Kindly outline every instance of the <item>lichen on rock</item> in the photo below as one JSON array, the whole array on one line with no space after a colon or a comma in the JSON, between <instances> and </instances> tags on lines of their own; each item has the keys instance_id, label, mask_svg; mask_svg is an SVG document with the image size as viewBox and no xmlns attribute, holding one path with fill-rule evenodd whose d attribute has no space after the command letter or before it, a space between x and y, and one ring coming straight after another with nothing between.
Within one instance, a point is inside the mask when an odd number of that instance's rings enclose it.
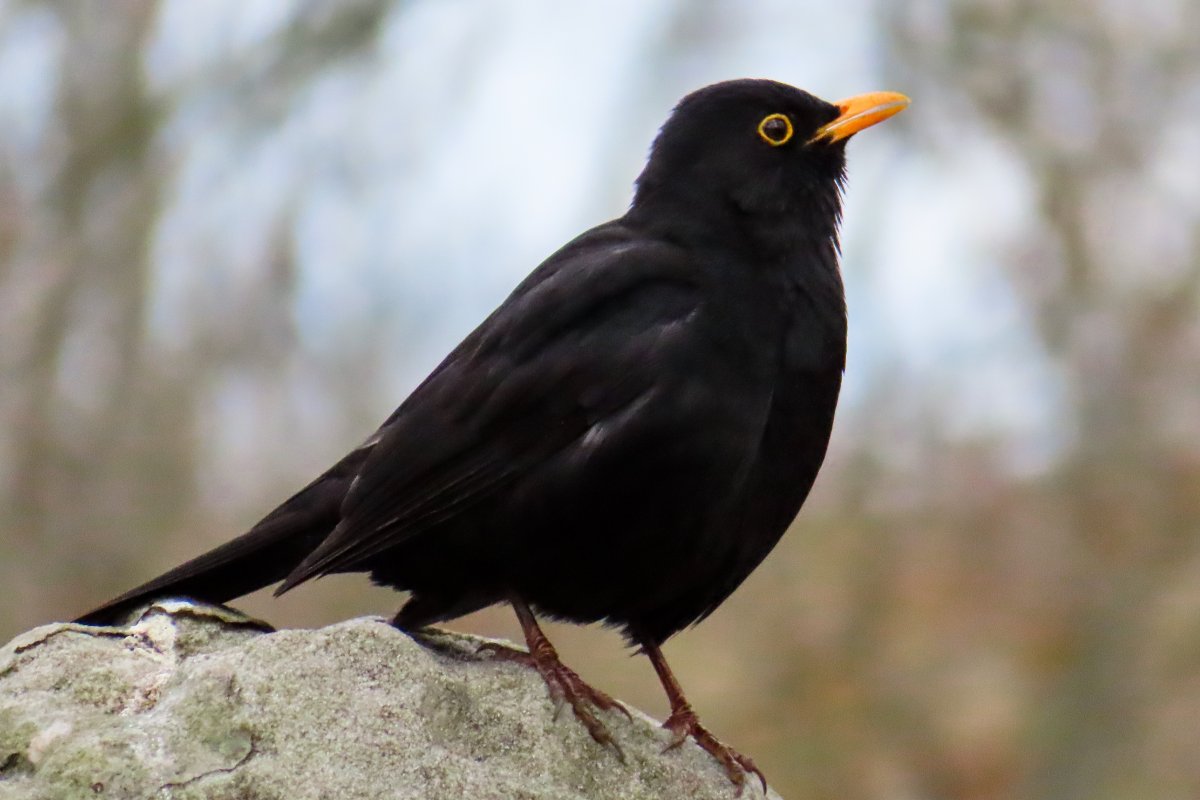
<instances>
[{"instance_id":1,"label":"lichen on rock","mask_svg":"<svg viewBox=\"0 0 1200 800\"><path fill-rule=\"evenodd\" d=\"M169 601L152 604L125 627L94 628L73 624L50 624L21 635L0 649L0 800L67 798L394 798L525 798L529 800L583 800L587 798L731 798L735 792L721 767L692 744L663 753L670 736L642 714L604 716L625 757L596 743L569 713L557 714L537 673L478 653L484 639L440 631L425 633L420 643L377 618L359 618L318 630L275 630L224 608ZM761 796L752 781L744 796Z\"/></svg>"}]
</instances>

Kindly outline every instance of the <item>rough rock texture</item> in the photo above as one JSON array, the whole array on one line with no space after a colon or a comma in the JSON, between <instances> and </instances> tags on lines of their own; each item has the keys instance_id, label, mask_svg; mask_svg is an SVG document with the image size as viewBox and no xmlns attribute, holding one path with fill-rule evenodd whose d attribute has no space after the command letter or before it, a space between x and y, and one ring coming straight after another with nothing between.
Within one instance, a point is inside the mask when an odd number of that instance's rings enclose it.
<instances>
[{"instance_id":1,"label":"rough rock texture","mask_svg":"<svg viewBox=\"0 0 1200 800\"><path fill-rule=\"evenodd\" d=\"M359 798L731 798L734 789L714 761L691 743L663 754L669 735L636 710L632 721L614 712L602 715L625 755L596 744L566 709L556 717L542 680L529 669L475 655L481 639L448 633L430 634L424 647L376 618L356 619L319 630L272 631L269 626L222 609L166 601L152 606L127 628L88 628L71 624L46 625L22 635L0 649L0 798L265 798L353 800ZM762 797L758 783L748 783L744 798Z\"/></svg>"}]
</instances>

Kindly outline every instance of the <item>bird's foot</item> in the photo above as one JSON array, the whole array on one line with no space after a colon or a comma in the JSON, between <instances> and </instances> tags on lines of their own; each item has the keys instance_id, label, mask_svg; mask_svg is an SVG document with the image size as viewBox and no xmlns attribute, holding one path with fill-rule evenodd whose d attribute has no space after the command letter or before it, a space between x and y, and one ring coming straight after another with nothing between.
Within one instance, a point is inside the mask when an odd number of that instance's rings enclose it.
<instances>
[{"instance_id":1,"label":"bird's foot","mask_svg":"<svg viewBox=\"0 0 1200 800\"><path fill-rule=\"evenodd\" d=\"M663 724L664 728L672 732L675 736L664 752L677 748L690 738L711 755L721 764L730 780L736 786L736 795L740 797L744 788L747 774L754 774L760 780L765 795L767 788L767 783L764 775L751 759L737 752L725 745L700 724L698 717L691 708L685 706L671 714Z\"/></svg>"},{"instance_id":2,"label":"bird's foot","mask_svg":"<svg viewBox=\"0 0 1200 800\"><path fill-rule=\"evenodd\" d=\"M575 672L562 663L553 647L546 640L545 647L536 647L530 652L495 643L485 644L479 649L495 658L519 663L537 670L545 682L555 706L555 719L565 702L570 705L575 716L584 726L595 741L602 745L611 746L623 762L624 758L623 751L596 713L596 709L618 711L631 719L629 711L608 694L589 685Z\"/></svg>"}]
</instances>

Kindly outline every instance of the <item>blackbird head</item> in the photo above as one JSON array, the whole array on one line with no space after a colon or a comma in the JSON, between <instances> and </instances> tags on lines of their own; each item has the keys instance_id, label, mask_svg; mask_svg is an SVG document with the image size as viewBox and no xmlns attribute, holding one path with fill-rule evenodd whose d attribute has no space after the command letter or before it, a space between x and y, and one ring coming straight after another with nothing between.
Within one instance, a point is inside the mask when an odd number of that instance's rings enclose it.
<instances>
[{"instance_id":1,"label":"blackbird head","mask_svg":"<svg viewBox=\"0 0 1200 800\"><path fill-rule=\"evenodd\" d=\"M903 110L910 103L905 96L887 91L861 95L833 104L791 86L770 80L737 80L707 86L682 99L655 139L647 165L638 180L632 211L644 210L708 228L751 223L778 224L781 217L827 220L829 228L836 227L845 162L845 144L850 136Z\"/></svg>"}]
</instances>

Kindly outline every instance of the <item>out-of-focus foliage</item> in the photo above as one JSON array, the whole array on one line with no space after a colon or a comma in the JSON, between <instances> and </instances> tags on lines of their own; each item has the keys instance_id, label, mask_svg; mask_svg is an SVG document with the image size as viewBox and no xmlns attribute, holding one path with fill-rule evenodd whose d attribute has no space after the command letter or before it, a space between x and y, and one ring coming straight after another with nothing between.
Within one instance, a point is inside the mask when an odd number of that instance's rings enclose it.
<instances>
[{"instance_id":1,"label":"out-of-focus foliage","mask_svg":"<svg viewBox=\"0 0 1200 800\"><path fill-rule=\"evenodd\" d=\"M11 69L29 71L22 96L9 98L0 143L0 337L3 341L0 409L6 434L0 447L0 523L5 557L0 564L0 580L21 603L4 615L5 627L65 611L100 582L134 576L148 537L188 540L215 520L205 517L200 472L209 447L206 417L239 380L279 386L297 337L291 317L293 273L287 218L272 219L253 267L238 284L191 290L190 303L208 311L182 335L171 336L177 320L156 320L156 296L171 279L171 265L156 258L163 213L177 187L181 126L202 136L210 125L187 118L199 101L262 137L307 81L369 48L387 3L308 4L280 27L273 39L242 50L245 56L182 85L156 88L146 57L162 10L154 0L118 3L15 3L0 7L0 38Z\"/></svg>"},{"instance_id":2,"label":"out-of-focus foliage","mask_svg":"<svg viewBox=\"0 0 1200 800\"><path fill-rule=\"evenodd\" d=\"M709 726L757 761L787 798L1192 798L1200 796L1200 156L1200 9L1195 4L997 0L882 5L838 38L779 3L762 12L734 2L641 4L617 62L611 41L574 46L572 62L601 64L596 86L564 86L561 108L523 96L520 70L487 47L515 26L542 26L520 41L554 47L571 21L543 10L510 12L383 0L208 5L209 23L189 38L189 2L0 2L0 514L0 637L86 607L236 533L376 425L430 361L431 331L454 329L412 270L440 270L439 255L473 265L561 242L467 217L492 172L472 135L511 107L533 115L547 165L624 101L642 104L624 119L647 135L671 96L713 78L765 73L803 85L814 64L838 63L858 36L864 89L901 89L916 98L912 110L852 148L846 250L855 356L831 457L796 528L738 594L705 624L670 643L668 653ZM953 237L975 237L915 302L932 318L969 292L972 310L897 354L878 321L924 261ZM653 674L606 633L555 626L566 655L600 685L651 710L664 708ZM395 606L396 597L342 578L271 603L254 597L243 606L280 624L310 624ZM591 182L579 214L615 213L647 138L622 129L597 143L573 180ZM372 255L364 218L409 236L420 267ZM357 139L366 110L401 102L404 124ZM949 205L888 186L904 179L959 187ZM504 107L466 116L482 87L510 86ZM503 611L479 614L463 626L514 635ZM463 291L509 282L481 268L456 279ZM440 70L422 69L421 44L437 40L448 57ZM584 225L547 202L534 220ZM601 111L588 119L567 95L586 93ZM803 41L807 60L794 67L781 41ZM891 137L894 162L861 160ZM608 17L634 19L633 5L611 4ZM377 184L411 175L406 195ZM458 149L438 158L433 147L450 139Z\"/></svg>"}]
</instances>

